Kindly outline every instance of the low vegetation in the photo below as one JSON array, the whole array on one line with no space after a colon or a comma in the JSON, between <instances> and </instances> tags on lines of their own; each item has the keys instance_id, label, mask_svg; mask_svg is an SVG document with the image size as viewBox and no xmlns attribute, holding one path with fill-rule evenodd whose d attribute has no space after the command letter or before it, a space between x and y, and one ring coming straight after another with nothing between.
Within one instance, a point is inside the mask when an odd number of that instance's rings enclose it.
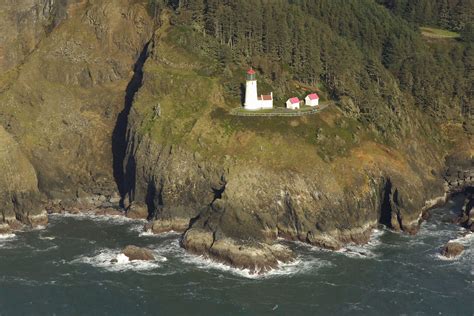
<instances>
[{"instance_id":1,"label":"low vegetation","mask_svg":"<svg viewBox=\"0 0 474 316\"><path fill-rule=\"evenodd\" d=\"M455 32L450 31L436 28L428 27L420 27L421 32L423 36L430 38L441 39L455 39L460 38L460 34Z\"/></svg>"}]
</instances>

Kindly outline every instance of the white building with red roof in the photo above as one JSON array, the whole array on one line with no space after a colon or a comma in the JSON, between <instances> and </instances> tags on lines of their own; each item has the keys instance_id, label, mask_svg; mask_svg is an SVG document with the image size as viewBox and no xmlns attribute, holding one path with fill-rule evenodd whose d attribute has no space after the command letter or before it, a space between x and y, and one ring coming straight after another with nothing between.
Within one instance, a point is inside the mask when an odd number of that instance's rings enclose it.
<instances>
[{"instance_id":1,"label":"white building with red roof","mask_svg":"<svg viewBox=\"0 0 474 316\"><path fill-rule=\"evenodd\" d=\"M311 106L314 107L319 106L319 95L315 93L314 93L307 95L305 99L305 103L307 106Z\"/></svg>"},{"instance_id":2,"label":"white building with red roof","mask_svg":"<svg viewBox=\"0 0 474 316\"><path fill-rule=\"evenodd\" d=\"M286 103L286 107L293 110L300 109L300 102L299 98L295 97L288 99L288 101Z\"/></svg>"},{"instance_id":3,"label":"white building with red roof","mask_svg":"<svg viewBox=\"0 0 474 316\"><path fill-rule=\"evenodd\" d=\"M251 67L247 72L246 87L244 108L247 110L252 110L273 109L273 95L272 91L269 95L258 95L257 82L256 77L256 73Z\"/></svg>"}]
</instances>

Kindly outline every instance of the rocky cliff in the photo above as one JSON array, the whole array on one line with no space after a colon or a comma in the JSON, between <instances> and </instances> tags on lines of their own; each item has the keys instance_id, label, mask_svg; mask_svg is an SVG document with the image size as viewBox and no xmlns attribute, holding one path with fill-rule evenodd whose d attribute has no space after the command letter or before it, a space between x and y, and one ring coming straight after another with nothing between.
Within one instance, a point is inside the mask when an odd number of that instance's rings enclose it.
<instances>
[{"instance_id":1,"label":"rocky cliff","mask_svg":"<svg viewBox=\"0 0 474 316\"><path fill-rule=\"evenodd\" d=\"M0 233L6 233L25 225L32 227L47 224L47 217L45 212L41 208L41 195L38 189L38 182L34 168L11 136L0 125L0 167L2 171L0 178L0 206L1 204L0 213L1 217L0 226Z\"/></svg>"},{"instance_id":2,"label":"rocky cliff","mask_svg":"<svg viewBox=\"0 0 474 316\"><path fill-rule=\"evenodd\" d=\"M40 192L46 200L67 200L99 194L111 195L117 190L114 174L112 138L117 121L126 101L127 87L133 77L135 64L146 43L151 39L153 24L144 7L138 3L123 1L21 1L18 6L9 3L1 5L8 9L0 11L8 17L2 20L1 36L6 39L1 43L7 46L0 51L2 63L2 76L0 80L0 123L16 142L19 151L30 166L31 180L24 192ZM36 206L32 210L40 206L35 199L29 204ZM8 188L0 186L1 192L11 192ZM21 211L17 211L17 217L22 217ZM15 165L15 160L9 162Z\"/></svg>"},{"instance_id":3,"label":"rocky cliff","mask_svg":"<svg viewBox=\"0 0 474 316\"><path fill-rule=\"evenodd\" d=\"M4 231L19 222L28 225L45 224L44 204L53 201L55 205L73 205L96 195L113 196L116 191L120 193L122 205L130 216L149 218L147 228L157 233L173 230L183 232L182 245L191 252L208 256L239 267L263 271L295 257L291 250L278 244L278 238L303 242L330 249L339 249L346 243L363 243L368 241L373 228L379 224L410 233L416 233L428 201L445 194L443 175L457 177L450 171L445 174L445 157L454 152L466 153L456 166L472 160L472 136L456 124L448 126L449 132L437 131L437 125L408 103L390 114L399 120L390 127L396 131L388 138L373 126L365 123L348 109L356 107L347 98L339 100L318 115L292 118L238 118L228 114L239 102L230 98L220 74L211 69L216 62L200 47L189 48L189 36L197 36L195 30L176 25L173 15L165 11L159 24L152 20L144 1L58 1L22 0L16 7L10 3L2 4L0 63L0 165L6 171L0 179L0 204ZM398 100L403 97L392 81L390 91ZM227 73L241 70L226 68Z\"/></svg>"}]
</instances>

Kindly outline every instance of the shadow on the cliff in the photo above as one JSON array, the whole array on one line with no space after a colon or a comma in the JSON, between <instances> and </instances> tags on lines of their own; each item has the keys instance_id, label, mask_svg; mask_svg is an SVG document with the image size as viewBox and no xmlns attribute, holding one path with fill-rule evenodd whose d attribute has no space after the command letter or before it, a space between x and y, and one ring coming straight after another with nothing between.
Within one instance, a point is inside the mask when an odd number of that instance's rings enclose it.
<instances>
[{"instance_id":1,"label":"shadow on the cliff","mask_svg":"<svg viewBox=\"0 0 474 316\"><path fill-rule=\"evenodd\" d=\"M112 137L113 165L114 178L121 196L124 197L127 192L133 191L133 187L135 182L135 165L133 160L126 163L127 172L124 171L128 140L127 130L129 114L136 94L142 85L143 79L143 67L148 57L148 49L150 42L147 42L134 65L134 74L131 80L127 86L124 101L124 108L118 116Z\"/></svg>"},{"instance_id":2,"label":"shadow on the cliff","mask_svg":"<svg viewBox=\"0 0 474 316\"><path fill-rule=\"evenodd\" d=\"M384 186L382 193L383 193L383 197L381 205L379 221L379 223L389 228L393 227L392 226L391 224L392 210L391 201L392 187L392 183L390 179L387 179Z\"/></svg>"}]
</instances>

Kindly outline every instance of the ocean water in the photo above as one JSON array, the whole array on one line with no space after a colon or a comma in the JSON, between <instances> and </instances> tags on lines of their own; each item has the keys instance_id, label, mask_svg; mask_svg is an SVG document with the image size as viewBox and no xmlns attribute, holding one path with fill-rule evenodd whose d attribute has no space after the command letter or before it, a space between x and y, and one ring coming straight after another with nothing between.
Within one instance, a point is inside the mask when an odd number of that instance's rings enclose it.
<instances>
[{"instance_id":1,"label":"ocean water","mask_svg":"<svg viewBox=\"0 0 474 316\"><path fill-rule=\"evenodd\" d=\"M460 202L459 198L440 209L434 210L432 218L424 223L418 236L409 236L380 229L375 231L369 244L364 246L350 246L339 252L328 251L301 244L291 244L299 255L297 261L263 276L256 276L185 253L179 246L179 234L155 236L142 232L143 222L117 218L54 215L50 217L50 225L45 229L19 233L0 237L0 315L293 315L474 315L474 234L463 236L466 232L457 226L446 222ZM128 244L148 247L154 250L157 260L152 262L131 262L119 251ZM438 255L441 246L454 238L463 243L467 249L459 259L447 260ZM109 262L114 258L119 261L115 264Z\"/></svg>"}]
</instances>

